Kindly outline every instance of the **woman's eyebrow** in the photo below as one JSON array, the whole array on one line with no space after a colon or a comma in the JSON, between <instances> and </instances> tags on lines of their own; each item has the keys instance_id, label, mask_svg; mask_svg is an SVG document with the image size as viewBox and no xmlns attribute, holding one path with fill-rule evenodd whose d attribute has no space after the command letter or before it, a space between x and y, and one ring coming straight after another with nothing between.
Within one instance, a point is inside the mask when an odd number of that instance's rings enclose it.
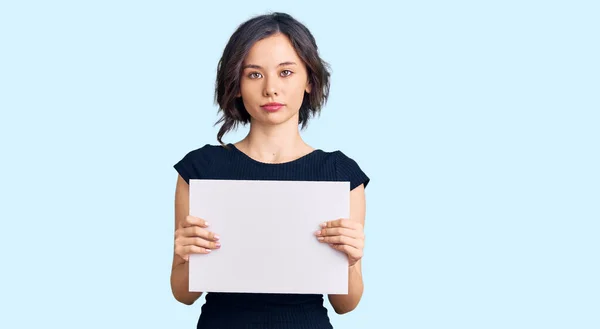
<instances>
[{"instance_id":1,"label":"woman's eyebrow","mask_svg":"<svg viewBox=\"0 0 600 329\"><path fill-rule=\"evenodd\" d=\"M242 69L252 68L255 69L262 69L262 67L258 65L254 64L247 64L242 67ZM282 66L286 66L297 65L295 62L287 61L288 62L283 62L278 65L278 67Z\"/></svg>"}]
</instances>

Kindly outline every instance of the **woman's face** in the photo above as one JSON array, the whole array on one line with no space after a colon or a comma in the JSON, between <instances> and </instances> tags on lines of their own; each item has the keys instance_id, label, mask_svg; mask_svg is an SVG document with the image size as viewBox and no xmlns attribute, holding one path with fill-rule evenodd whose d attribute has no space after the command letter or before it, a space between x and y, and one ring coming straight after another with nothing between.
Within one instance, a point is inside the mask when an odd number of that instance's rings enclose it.
<instances>
[{"instance_id":1,"label":"woman's face","mask_svg":"<svg viewBox=\"0 0 600 329\"><path fill-rule=\"evenodd\" d=\"M242 64L243 69L240 81L240 93L245 107L252 118L252 120L271 125L279 124L293 120L298 121L299 110L303 100L304 92L310 92L306 67L295 51L289 39L284 34L276 34L255 43Z\"/></svg>"}]
</instances>

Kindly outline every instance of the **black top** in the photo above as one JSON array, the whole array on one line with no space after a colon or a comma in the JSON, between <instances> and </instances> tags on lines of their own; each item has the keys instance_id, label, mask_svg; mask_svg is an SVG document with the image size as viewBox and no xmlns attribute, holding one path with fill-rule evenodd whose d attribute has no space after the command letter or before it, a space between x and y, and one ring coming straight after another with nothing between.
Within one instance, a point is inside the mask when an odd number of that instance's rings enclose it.
<instances>
[{"instance_id":1,"label":"black top","mask_svg":"<svg viewBox=\"0 0 600 329\"><path fill-rule=\"evenodd\" d=\"M266 180L311 181L350 181L350 191L362 184L366 187L370 180L354 160L348 157L340 151L328 152L321 150L315 150L308 154L295 160L283 163L264 163L253 159L238 149L232 144L227 144L230 149L208 144L187 154L173 166L188 184L190 179ZM309 294L265 294L243 293L207 293L197 326L198 329L234 328L289 329L319 329L332 328L325 308L323 295Z\"/></svg>"}]
</instances>

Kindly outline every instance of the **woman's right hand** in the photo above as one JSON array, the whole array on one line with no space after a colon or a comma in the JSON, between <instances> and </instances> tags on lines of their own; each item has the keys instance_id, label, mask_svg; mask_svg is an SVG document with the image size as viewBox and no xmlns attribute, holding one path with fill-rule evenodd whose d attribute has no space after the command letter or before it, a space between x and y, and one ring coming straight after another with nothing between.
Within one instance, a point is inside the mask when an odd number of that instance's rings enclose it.
<instances>
[{"instance_id":1,"label":"woman's right hand","mask_svg":"<svg viewBox=\"0 0 600 329\"><path fill-rule=\"evenodd\" d=\"M206 221L200 218L192 216L186 216L183 222L175 232L175 253L186 261L189 261L189 255L194 253L201 254L206 254L211 252L211 250L220 248L219 236L212 232L207 230L208 224Z\"/></svg>"}]
</instances>

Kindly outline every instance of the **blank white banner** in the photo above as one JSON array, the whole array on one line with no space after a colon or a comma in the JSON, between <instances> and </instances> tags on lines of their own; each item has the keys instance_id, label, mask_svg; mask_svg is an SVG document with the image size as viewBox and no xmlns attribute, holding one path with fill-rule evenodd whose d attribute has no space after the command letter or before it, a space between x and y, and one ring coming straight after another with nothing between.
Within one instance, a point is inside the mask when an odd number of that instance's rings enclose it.
<instances>
[{"instance_id":1,"label":"blank white banner","mask_svg":"<svg viewBox=\"0 0 600 329\"><path fill-rule=\"evenodd\" d=\"M189 260L189 291L216 292L348 294L348 263L346 255L317 240L314 233L322 222L349 217L349 182L268 181L234 180L203 180L191 179L190 184L190 215L205 219L210 225L207 229L219 235L222 246L208 254L192 254Z\"/></svg>"}]
</instances>

